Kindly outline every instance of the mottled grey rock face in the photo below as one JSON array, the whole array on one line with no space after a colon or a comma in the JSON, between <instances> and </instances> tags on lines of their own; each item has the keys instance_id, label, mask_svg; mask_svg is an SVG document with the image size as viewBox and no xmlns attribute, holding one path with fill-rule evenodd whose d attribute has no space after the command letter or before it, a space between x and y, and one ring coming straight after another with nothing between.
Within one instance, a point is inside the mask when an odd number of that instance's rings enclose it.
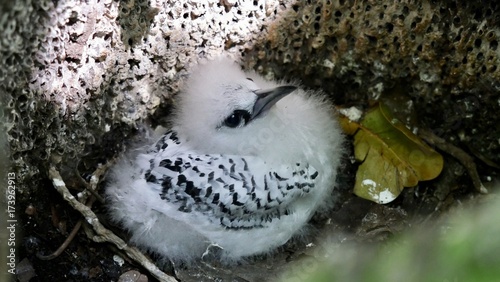
<instances>
[{"instance_id":1,"label":"mottled grey rock face","mask_svg":"<svg viewBox=\"0 0 500 282\"><path fill-rule=\"evenodd\" d=\"M2 91L12 94L11 99L5 102L8 106L8 127L14 165L18 168L22 179L38 174L38 169L52 163L61 163L65 166L73 166L84 156L101 155L100 162L115 152L138 123L154 113L160 104L169 104L171 96L177 92L188 68L203 57L217 57L226 51L236 59L244 48L250 48L263 25L273 20L284 6L247 1L241 4L234 1L109 1L60 1L55 4L51 1L18 1L13 4L5 4L5 11L2 15L2 34L1 57L3 67L0 78Z\"/></svg>"},{"instance_id":2,"label":"mottled grey rock face","mask_svg":"<svg viewBox=\"0 0 500 282\"><path fill-rule=\"evenodd\" d=\"M338 102L364 104L368 100L385 99L382 93L397 86L415 101L408 107L417 111L418 123L437 129L442 136L452 137L460 133L463 141L486 155L498 156L500 132L496 129L500 72L497 67L500 50L498 44L500 14L497 2L438 1L433 3L370 1L238 1L232 0L210 1L75 1L24 1L2 4L0 90L12 96L4 102L7 106L6 115L12 158L21 178L28 179L51 162L74 167L85 155L83 171L108 158L116 152L140 121L150 116L157 117L180 87L189 67L202 58L212 58L224 53L241 60L245 68L254 68L269 78L298 78L311 87L322 88Z\"/></svg>"}]
</instances>

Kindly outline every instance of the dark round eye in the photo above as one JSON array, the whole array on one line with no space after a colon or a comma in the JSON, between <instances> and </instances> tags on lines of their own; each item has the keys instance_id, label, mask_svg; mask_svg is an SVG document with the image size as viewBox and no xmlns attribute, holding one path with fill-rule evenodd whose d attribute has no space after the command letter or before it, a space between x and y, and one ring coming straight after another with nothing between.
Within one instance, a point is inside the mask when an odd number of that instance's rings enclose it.
<instances>
[{"instance_id":1,"label":"dark round eye","mask_svg":"<svg viewBox=\"0 0 500 282\"><path fill-rule=\"evenodd\" d=\"M243 120L246 125L250 117L250 113L248 111L242 110L235 110L233 113L224 120L224 125L231 128L235 128L239 126Z\"/></svg>"}]
</instances>

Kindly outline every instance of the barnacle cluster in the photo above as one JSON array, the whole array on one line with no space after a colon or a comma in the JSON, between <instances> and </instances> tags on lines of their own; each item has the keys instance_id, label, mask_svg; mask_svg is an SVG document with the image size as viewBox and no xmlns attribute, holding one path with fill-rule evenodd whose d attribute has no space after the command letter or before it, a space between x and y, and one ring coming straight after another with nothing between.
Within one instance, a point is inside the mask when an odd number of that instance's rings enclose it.
<instances>
[{"instance_id":1,"label":"barnacle cluster","mask_svg":"<svg viewBox=\"0 0 500 282\"><path fill-rule=\"evenodd\" d=\"M252 50L259 60L252 60L252 65L279 70L281 76L294 74L317 85L327 87L333 83L332 78L342 79L348 74L353 82L364 85L386 80L402 78L415 84L412 88L416 95L419 91L421 96L432 96L444 94L449 86L452 93L458 93L469 90L477 86L478 81L495 81L499 79L498 64L498 48L500 17L500 5L493 1L478 3L463 1L359 1L328 0L324 1L295 1L281 19L270 26L268 35ZM288 66L279 68L270 64L278 64Z\"/></svg>"},{"instance_id":2,"label":"barnacle cluster","mask_svg":"<svg viewBox=\"0 0 500 282\"><path fill-rule=\"evenodd\" d=\"M382 94L398 89L400 95L409 95L413 101L412 108L417 114L420 122L417 126L426 126L435 130L437 134L451 141L459 139L481 155L486 155L496 162L500 162L500 130L497 125L499 120L494 113L500 105L499 43L500 39L500 4L495 1L474 2L461 0L447 1L363 1L326 0L322 1L294 1L282 14L279 20L266 27L268 32L253 47L245 53L247 65L271 76L299 78L308 86L320 88L331 94L337 102L345 104L357 104L361 101L384 99Z\"/></svg>"}]
</instances>

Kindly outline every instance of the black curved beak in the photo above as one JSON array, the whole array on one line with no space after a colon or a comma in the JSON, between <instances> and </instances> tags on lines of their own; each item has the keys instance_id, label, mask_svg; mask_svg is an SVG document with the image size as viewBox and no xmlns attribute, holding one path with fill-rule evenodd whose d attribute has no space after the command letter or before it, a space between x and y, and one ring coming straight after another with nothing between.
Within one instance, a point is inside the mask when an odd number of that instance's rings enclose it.
<instances>
[{"instance_id":1,"label":"black curved beak","mask_svg":"<svg viewBox=\"0 0 500 282\"><path fill-rule=\"evenodd\" d=\"M280 86L272 89L260 90L253 91L258 97L254 105L252 114L250 120L257 118L266 114L272 107L274 105L281 99L292 92L298 88L294 86Z\"/></svg>"}]
</instances>

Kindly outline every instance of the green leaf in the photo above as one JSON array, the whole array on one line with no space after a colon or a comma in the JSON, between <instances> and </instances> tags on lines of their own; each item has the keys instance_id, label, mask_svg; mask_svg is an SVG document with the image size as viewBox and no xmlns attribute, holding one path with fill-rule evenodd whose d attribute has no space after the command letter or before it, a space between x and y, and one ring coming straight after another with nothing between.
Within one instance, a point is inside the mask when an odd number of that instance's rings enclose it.
<instances>
[{"instance_id":1,"label":"green leaf","mask_svg":"<svg viewBox=\"0 0 500 282\"><path fill-rule=\"evenodd\" d=\"M439 175L443 166L443 157L427 145L409 130L398 120L392 114L387 107L380 103L367 112L354 138L355 154L356 159L363 162L359 167L357 172L354 193L360 197L382 204L388 203L395 199L405 187L411 187L417 185L418 181L425 180L431 180Z\"/></svg>"}]
</instances>

